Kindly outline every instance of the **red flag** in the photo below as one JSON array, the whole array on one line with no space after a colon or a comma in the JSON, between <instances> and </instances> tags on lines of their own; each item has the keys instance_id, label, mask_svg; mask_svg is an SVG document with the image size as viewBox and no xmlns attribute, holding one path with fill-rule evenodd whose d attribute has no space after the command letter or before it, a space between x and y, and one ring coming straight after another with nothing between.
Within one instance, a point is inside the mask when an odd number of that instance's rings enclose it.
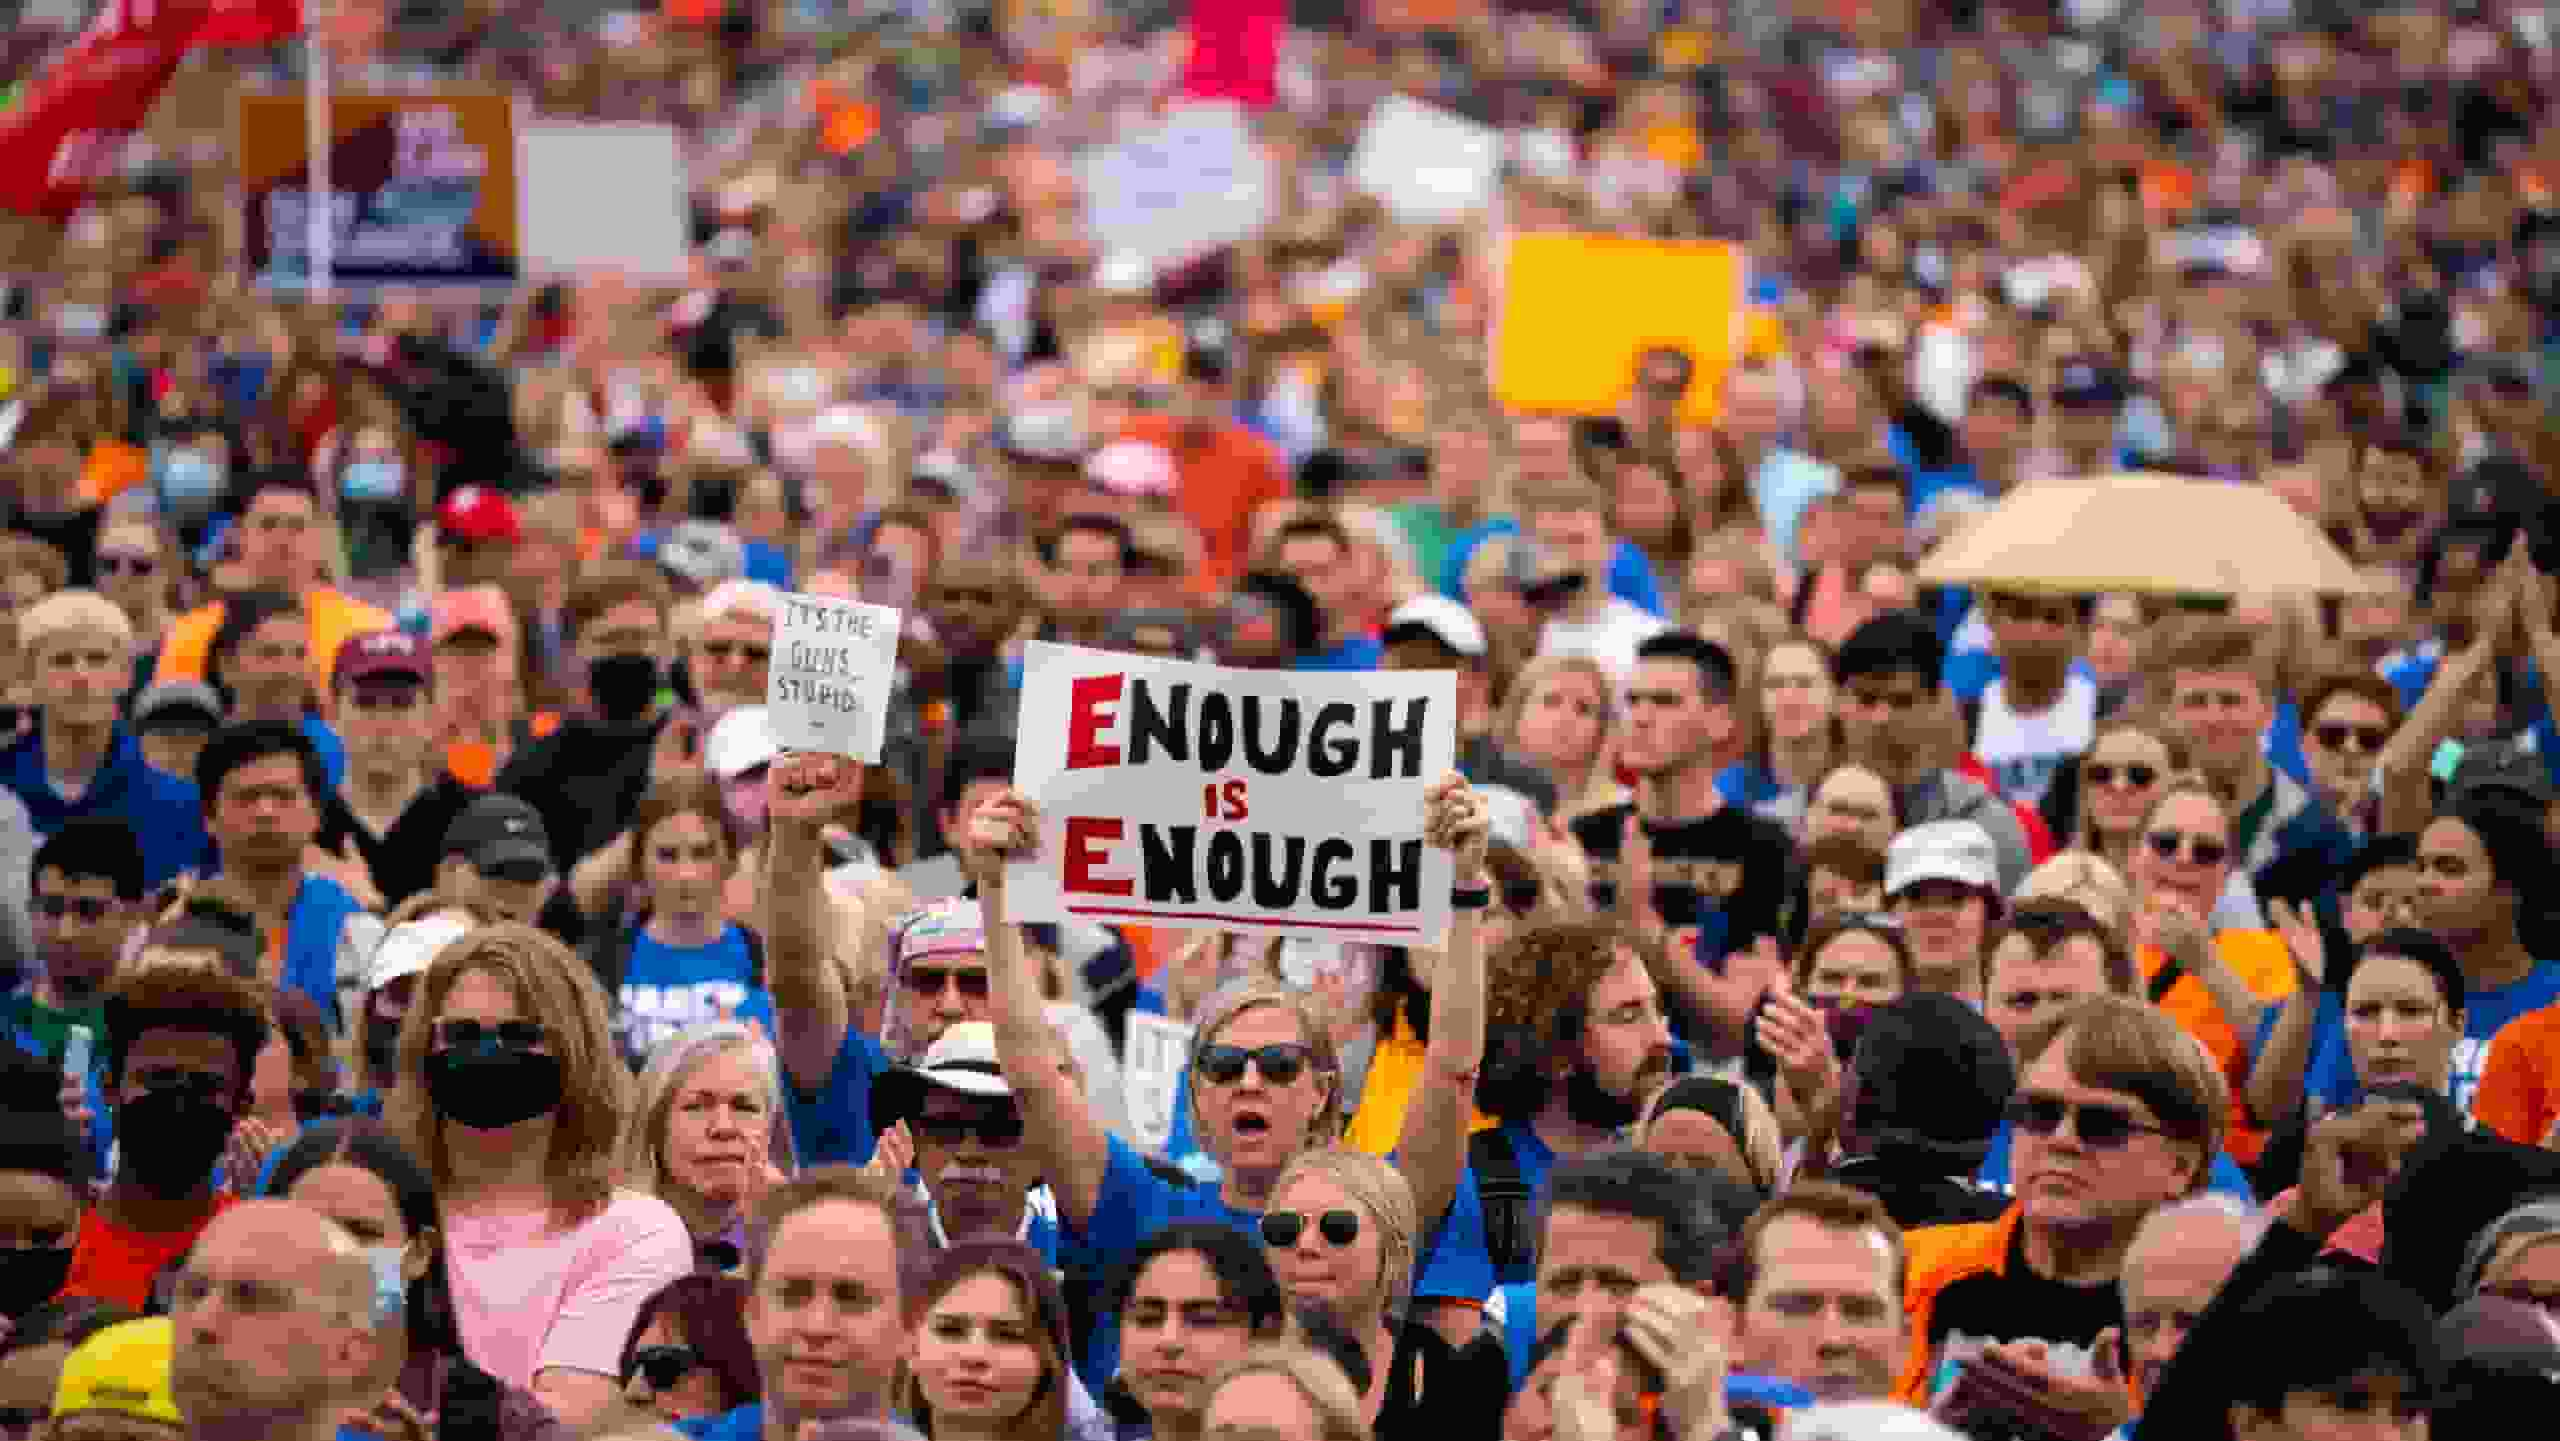
<instances>
[{"instance_id":1,"label":"red flag","mask_svg":"<svg viewBox=\"0 0 2560 1441\"><path fill-rule=\"evenodd\" d=\"M110 0L90 26L35 79L15 109L0 118L0 209L62 222L82 205L90 182L112 172L186 55L195 48L269 44L290 36L300 29L300 0Z\"/></svg>"},{"instance_id":2,"label":"red flag","mask_svg":"<svg viewBox=\"0 0 2560 1441\"><path fill-rule=\"evenodd\" d=\"M1192 0L1186 20L1187 51L1179 91L1183 98L1232 100L1251 109L1268 108L1277 102L1276 71L1287 12L1285 0Z\"/></svg>"}]
</instances>

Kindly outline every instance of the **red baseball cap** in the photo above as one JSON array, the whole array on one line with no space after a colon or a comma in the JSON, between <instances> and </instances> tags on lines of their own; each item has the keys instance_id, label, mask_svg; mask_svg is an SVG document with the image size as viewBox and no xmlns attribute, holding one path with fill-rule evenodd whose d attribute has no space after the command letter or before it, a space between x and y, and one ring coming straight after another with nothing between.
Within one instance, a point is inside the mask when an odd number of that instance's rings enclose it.
<instances>
[{"instance_id":1,"label":"red baseball cap","mask_svg":"<svg viewBox=\"0 0 2560 1441\"><path fill-rule=\"evenodd\" d=\"M460 487L447 496L437 510L437 522L444 535L475 544L496 542L513 543L520 541L523 531L517 509L507 496L491 488L474 484Z\"/></svg>"},{"instance_id":2,"label":"red baseball cap","mask_svg":"<svg viewBox=\"0 0 2560 1441\"><path fill-rule=\"evenodd\" d=\"M421 685L429 682L431 669L426 645L415 635L404 630L384 629L351 636L341 645L333 665L333 687L340 688L353 684L375 684L393 682Z\"/></svg>"}]
</instances>

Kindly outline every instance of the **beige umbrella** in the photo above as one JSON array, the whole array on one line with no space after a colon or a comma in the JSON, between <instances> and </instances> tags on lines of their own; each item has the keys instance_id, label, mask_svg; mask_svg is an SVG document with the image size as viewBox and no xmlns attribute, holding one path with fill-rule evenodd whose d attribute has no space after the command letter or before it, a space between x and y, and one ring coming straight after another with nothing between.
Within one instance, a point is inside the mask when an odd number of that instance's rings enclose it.
<instances>
[{"instance_id":1,"label":"beige umbrella","mask_svg":"<svg viewBox=\"0 0 2560 1441\"><path fill-rule=\"evenodd\" d=\"M2268 487L2159 473L2136 472L2044 481L2021 487L1934 547L1917 572L1921 582L2077 594L2120 592L2198 595L2237 595L2294 592L2359 595L2377 589L2327 537Z\"/></svg>"}]
</instances>

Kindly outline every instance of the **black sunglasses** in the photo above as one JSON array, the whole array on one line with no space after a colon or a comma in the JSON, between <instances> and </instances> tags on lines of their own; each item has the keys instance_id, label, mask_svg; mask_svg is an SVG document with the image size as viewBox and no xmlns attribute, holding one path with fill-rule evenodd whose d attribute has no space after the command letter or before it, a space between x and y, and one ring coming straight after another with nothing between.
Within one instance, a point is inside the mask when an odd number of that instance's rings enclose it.
<instances>
[{"instance_id":1,"label":"black sunglasses","mask_svg":"<svg viewBox=\"0 0 2560 1441\"><path fill-rule=\"evenodd\" d=\"M956 985L963 998L980 1001L990 996L990 979L988 971L982 967L927 967L910 967L905 974L905 983L910 990L921 996L939 996L948 986Z\"/></svg>"},{"instance_id":2,"label":"black sunglasses","mask_svg":"<svg viewBox=\"0 0 2560 1441\"><path fill-rule=\"evenodd\" d=\"M512 1020L488 1024L472 1019L450 1019L436 1021L431 1029L434 1050L473 1050L492 1045L501 1050L520 1054L538 1051L548 1038L545 1029L538 1021Z\"/></svg>"},{"instance_id":3,"label":"black sunglasses","mask_svg":"<svg viewBox=\"0 0 2560 1441\"><path fill-rule=\"evenodd\" d=\"M352 1098L331 1088L310 1088L293 1090L291 1099L297 1119L306 1124L325 1119L339 1118L352 1115L355 1109Z\"/></svg>"},{"instance_id":4,"label":"black sunglasses","mask_svg":"<svg viewBox=\"0 0 2560 1441\"><path fill-rule=\"evenodd\" d=\"M626 1372L626 1383L633 1379L644 1379L653 1391L664 1391L677 1385L690 1373L704 1364L701 1355L690 1345L647 1345L636 1349L631 1355Z\"/></svg>"},{"instance_id":5,"label":"black sunglasses","mask_svg":"<svg viewBox=\"0 0 2560 1441\"><path fill-rule=\"evenodd\" d=\"M2153 853L2162 861L2173 862L2179 860L2182 845L2188 859L2195 864L2213 866L2222 864L2229 856L2229 848L2225 843L2200 836L2169 830L2151 832L2146 839Z\"/></svg>"},{"instance_id":6,"label":"black sunglasses","mask_svg":"<svg viewBox=\"0 0 2560 1441\"><path fill-rule=\"evenodd\" d=\"M2071 1123L2080 1142L2096 1150L2116 1150L2127 1146L2136 1133L2165 1135L2163 1128L2137 1120L2130 1108L2106 1103L2071 1103L2052 1096L2021 1094L2012 1098L2005 1110L2014 1130L2042 1138L2057 1135L2067 1120Z\"/></svg>"},{"instance_id":7,"label":"black sunglasses","mask_svg":"<svg viewBox=\"0 0 2560 1441\"><path fill-rule=\"evenodd\" d=\"M2345 748L2350 738L2356 742L2360 751L2377 754L2388 740L2389 732L2386 727L2349 725L2345 722L2320 723L2312 728L2313 739L2321 748L2334 751Z\"/></svg>"},{"instance_id":8,"label":"black sunglasses","mask_svg":"<svg viewBox=\"0 0 2560 1441\"><path fill-rule=\"evenodd\" d=\"M2100 787L2112 786L2121 775L2127 785L2136 789L2149 788L2159 777L2159 772L2152 766L2138 762L2122 765L2097 761L2083 766L2083 776L2090 785Z\"/></svg>"},{"instance_id":9,"label":"black sunglasses","mask_svg":"<svg viewBox=\"0 0 2560 1441\"><path fill-rule=\"evenodd\" d=\"M1018 1111L1009 1108L972 1117L931 1117L918 1115L909 1124L918 1138L943 1146L956 1146L974 1133L979 1143L990 1148L1007 1148L1019 1143L1025 1131L1025 1121Z\"/></svg>"},{"instance_id":10,"label":"black sunglasses","mask_svg":"<svg viewBox=\"0 0 2560 1441\"><path fill-rule=\"evenodd\" d=\"M1541 881L1533 879L1502 883L1500 892L1504 909L1516 918L1526 918L1535 911L1543 899L1544 887Z\"/></svg>"},{"instance_id":11,"label":"black sunglasses","mask_svg":"<svg viewBox=\"0 0 2560 1441\"><path fill-rule=\"evenodd\" d=\"M738 655L754 663L765 663L770 660L771 650L767 645L721 641L715 641L702 644L702 651L708 658L726 661Z\"/></svg>"},{"instance_id":12,"label":"black sunglasses","mask_svg":"<svg viewBox=\"0 0 2560 1441\"><path fill-rule=\"evenodd\" d=\"M1261 1235L1267 1245L1277 1248L1294 1247L1305 1232L1310 1217L1306 1214L1294 1211L1265 1212L1259 1223ZM1349 1209L1332 1209L1314 1218L1318 1232L1331 1247L1346 1247L1357 1239L1361 1226L1360 1215Z\"/></svg>"},{"instance_id":13,"label":"black sunglasses","mask_svg":"<svg viewBox=\"0 0 2560 1441\"><path fill-rule=\"evenodd\" d=\"M32 910L50 920L62 920L66 915L75 917L84 924L97 924L106 918L114 903L101 897L68 897L57 895L39 895L32 900Z\"/></svg>"},{"instance_id":14,"label":"black sunglasses","mask_svg":"<svg viewBox=\"0 0 2560 1441\"><path fill-rule=\"evenodd\" d=\"M1276 1085L1287 1085L1294 1081L1312 1060L1312 1049L1301 1043L1275 1043L1252 1049L1224 1044L1217 1044L1201 1047L1194 1064L1204 1080L1219 1085L1233 1084L1241 1079L1250 1061L1266 1081Z\"/></svg>"},{"instance_id":15,"label":"black sunglasses","mask_svg":"<svg viewBox=\"0 0 2560 1441\"><path fill-rule=\"evenodd\" d=\"M549 866L537 858L511 858L484 866L476 865L472 868L483 879L522 885L539 884L551 874Z\"/></svg>"}]
</instances>

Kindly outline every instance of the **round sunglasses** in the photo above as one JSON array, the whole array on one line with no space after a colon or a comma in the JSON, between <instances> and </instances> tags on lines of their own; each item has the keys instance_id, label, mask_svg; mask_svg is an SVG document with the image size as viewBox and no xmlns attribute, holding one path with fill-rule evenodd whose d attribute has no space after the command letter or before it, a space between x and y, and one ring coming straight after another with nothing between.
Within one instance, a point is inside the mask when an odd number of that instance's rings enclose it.
<instances>
[{"instance_id":1,"label":"round sunglasses","mask_svg":"<svg viewBox=\"0 0 2560 1441\"><path fill-rule=\"evenodd\" d=\"M1268 1246L1284 1249L1294 1247L1305 1233L1311 1218L1305 1213L1294 1211L1274 1211L1263 1214L1259 1224L1261 1235ZM1357 1238L1361 1228L1361 1217L1350 1209L1330 1209L1313 1218L1318 1234L1330 1245L1337 1248L1350 1246Z\"/></svg>"}]
</instances>

